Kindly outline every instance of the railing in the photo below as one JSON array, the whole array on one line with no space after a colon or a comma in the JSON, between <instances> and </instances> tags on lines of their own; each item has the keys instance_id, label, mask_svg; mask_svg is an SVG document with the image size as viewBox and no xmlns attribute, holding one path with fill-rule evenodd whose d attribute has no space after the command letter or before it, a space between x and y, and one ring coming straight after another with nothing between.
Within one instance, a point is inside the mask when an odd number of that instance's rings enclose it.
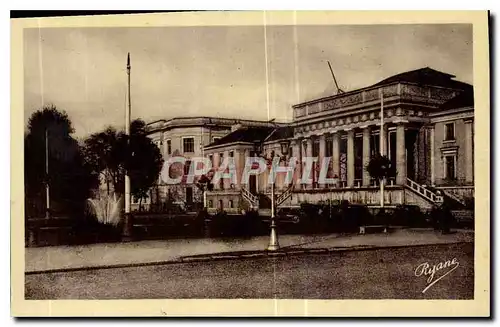
<instances>
[{"instance_id":1,"label":"railing","mask_svg":"<svg viewBox=\"0 0 500 327\"><path fill-rule=\"evenodd\" d=\"M466 204L464 200L458 197L454 194L445 190L441 190L445 195L451 198L461 204L465 206Z\"/></svg>"},{"instance_id":2,"label":"railing","mask_svg":"<svg viewBox=\"0 0 500 327\"><path fill-rule=\"evenodd\" d=\"M467 186L471 186L475 185L473 181L467 181L466 179L462 178L459 178L455 179L436 179L434 183L435 183L436 186L440 187L444 187L448 186L453 187Z\"/></svg>"},{"instance_id":3,"label":"railing","mask_svg":"<svg viewBox=\"0 0 500 327\"><path fill-rule=\"evenodd\" d=\"M406 185L417 193L421 195L423 197L434 203L442 203L444 199L443 200L443 196L438 195L430 190L424 187L412 180L408 178L407 177Z\"/></svg>"},{"instance_id":4,"label":"railing","mask_svg":"<svg viewBox=\"0 0 500 327\"><path fill-rule=\"evenodd\" d=\"M243 198L247 200L250 204L250 205L254 207L258 207L258 197L256 196L246 189L242 187L241 190L241 194Z\"/></svg>"},{"instance_id":5,"label":"railing","mask_svg":"<svg viewBox=\"0 0 500 327\"><path fill-rule=\"evenodd\" d=\"M292 195L293 185L292 183L283 193L281 193L276 199L276 206L278 206L282 204L284 202Z\"/></svg>"}]
</instances>

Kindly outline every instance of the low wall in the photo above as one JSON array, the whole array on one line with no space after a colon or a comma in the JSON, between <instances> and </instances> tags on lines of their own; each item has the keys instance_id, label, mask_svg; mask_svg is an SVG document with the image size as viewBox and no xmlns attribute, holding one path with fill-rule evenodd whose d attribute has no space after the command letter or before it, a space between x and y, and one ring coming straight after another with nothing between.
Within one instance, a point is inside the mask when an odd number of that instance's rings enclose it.
<instances>
[{"instance_id":1,"label":"low wall","mask_svg":"<svg viewBox=\"0 0 500 327\"><path fill-rule=\"evenodd\" d=\"M239 191L229 190L227 191L211 191L206 193L207 206L208 212L214 212L220 209L222 209L228 212L230 211L235 213L237 212L241 212L241 209L245 207L245 201L241 198L241 194Z\"/></svg>"},{"instance_id":2,"label":"low wall","mask_svg":"<svg viewBox=\"0 0 500 327\"><path fill-rule=\"evenodd\" d=\"M353 204L380 205L380 190L373 188L348 188L350 189L301 190L293 191L292 196L280 205L286 207L298 206L302 203L313 203L326 202L330 200L339 201L346 200ZM402 187L387 187L384 192L384 204L392 206L404 203L404 193Z\"/></svg>"},{"instance_id":3,"label":"low wall","mask_svg":"<svg viewBox=\"0 0 500 327\"><path fill-rule=\"evenodd\" d=\"M452 194L457 197L463 200L467 198L473 198L474 196L474 186L444 186L440 187L436 187L439 189Z\"/></svg>"}]
</instances>

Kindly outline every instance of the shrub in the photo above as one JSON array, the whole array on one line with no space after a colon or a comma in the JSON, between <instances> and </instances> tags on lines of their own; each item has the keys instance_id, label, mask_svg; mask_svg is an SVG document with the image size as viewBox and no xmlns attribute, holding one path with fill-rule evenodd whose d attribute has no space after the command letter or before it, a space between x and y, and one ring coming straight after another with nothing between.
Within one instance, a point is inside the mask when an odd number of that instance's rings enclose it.
<instances>
[{"instance_id":1,"label":"shrub","mask_svg":"<svg viewBox=\"0 0 500 327\"><path fill-rule=\"evenodd\" d=\"M212 217L208 227L209 229L209 235L212 237L249 237L263 234L268 228L259 216L257 212L253 211L250 211L242 215L228 215L224 212L218 213Z\"/></svg>"},{"instance_id":2,"label":"shrub","mask_svg":"<svg viewBox=\"0 0 500 327\"><path fill-rule=\"evenodd\" d=\"M386 156L382 156L379 154L370 159L369 164L365 167L371 177L379 180L383 178L388 178L396 176L396 170L389 158Z\"/></svg>"},{"instance_id":3,"label":"shrub","mask_svg":"<svg viewBox=\"0 0 500 327\"><path fill-rule=\"evenodd\" d=\"M378 225L382 225L386 227L389 227L392 223L393 225L393 212L390 210L386 208L380 208L374 216L374 224Z\"/></svg>"},{"instance_id":4,"label":"shrub","mask_svg":"<svg viewBox=\"0 0 500 327\"><path fill-rule=\"evenodd\" d=\"M300 210L299 215L300 219L299 226L300 230L306 233L325 233L334 231L335 225L334 213L336 212L336 208L324 203L320 204L315 204L303 203Z\"/></svg>"},{"instance_id":5,"label":"shrub","mask_svg":"<svg viewBox=\"0 0 500 327\"><path fill-rule=\"evenodd\" d=\"M373 217L365 205L350 205L343 204L341 207L343 223L341 226L341 232L358 232L360 225L368 225L373 223Z\"/></svg>"},{"instance_id":6,"label":"shrub","mask_svg":"<svg viewBox=\"0 0 500 327\"><path fill-rule=\"evenodd\" d=\"M427 216L422 212L418 206L408 205L398 205L394 211L391 219L391 223L395 225L405 226L412 227L424 227L428 226Z\"/></svg>"},{"instance_id":7,"label":"shrub","mask_svg":"<svg viewBox=\"0 0 500 327\"><path fill-rule=\"evenodd\" d=\"M431 210L430 215L433 227L437 230L441 230L445 233L449 231L452 226L456 225L455 219L449 207L444 204L440 206L436 206Z\"/></svg>"}]
</instances>

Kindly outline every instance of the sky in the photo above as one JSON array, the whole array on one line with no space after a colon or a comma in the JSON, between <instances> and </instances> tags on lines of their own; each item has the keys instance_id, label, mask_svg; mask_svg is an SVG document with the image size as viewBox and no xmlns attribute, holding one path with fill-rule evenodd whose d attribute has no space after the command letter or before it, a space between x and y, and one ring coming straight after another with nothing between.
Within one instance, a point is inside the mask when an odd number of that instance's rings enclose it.
<instances>
[{"instance_id":1,"label":"sky","mask_svg":"<svg viewBox=\"0 0 500 327\"><path fill-rule=\"evenodd\" d=\"M292 105L316 98L335 94L336 90L327 62L330 61L341 90L348 91L371 85L385 78L405 71L427 67L455 75L457 80L472 83L472 25L454 24L428 25L420 25L236 26L182 27L84 28L36 28L24 30L24 105L25 123L33 112L48 104L52 104L69 115L75 129L75 136L84 137L111 125L119 129L124 127L127 82L126 67L127 52L131 55L131 87L132 119L140 118L148 122L180 116L208 116L285 121L292 121Z\"/></svg>"}]
</instances>

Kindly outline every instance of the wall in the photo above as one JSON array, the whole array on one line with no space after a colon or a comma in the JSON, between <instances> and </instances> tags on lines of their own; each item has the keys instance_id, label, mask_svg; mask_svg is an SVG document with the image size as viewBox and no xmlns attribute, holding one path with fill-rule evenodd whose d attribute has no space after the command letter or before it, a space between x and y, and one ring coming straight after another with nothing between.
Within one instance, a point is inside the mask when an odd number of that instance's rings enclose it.
<instances>
[{"instance_id":1,"label":"wall","mask_svg":"<svg viewBox=\"0 0 500 327\"><path fill-rule=\"evenodd\" d=\"M150 134L149 137L160 147L160 151L165 161L172 156L178 155L189 159L195 157L202 157L203 152L202 147L212 143L214 137L222 137L230 132L230 127L224 128L218 126L217 131L205 126L197 126L185 127L181 126L175 128ZM193 202L203 202L203 195L201 190L193 184L165 185L159 178L159 189L158 196L154 198L156 203L166 202L169 189L174 202L179 203L186 201L186 187L191 187L193 191ZM190 153L183 153L183 137L194 137L194 152ZM167 140L171 140L171 154L168 156L168 147Z\"/></svg>"},{"instance_id":2,"label":"wall","mask_svg":"<svg viewBox=\"0 0 500 327\"><path fill-rule=\"evenodd\" d=\"M339 201L346 200L352 203L378 206L380 203L380 190L375 188L372 189L364 188L358 189L336 189L320 191L297 191L293 192L291 198L287 199L281 206L286 207L300 206L301 203L311 203L316 204L322 202L326 202L329 200ZM409 189L398 187L387 187L384 192L384 203L388 206L393 206L402 204L417 205L424 209L430 209L433 205Z\"/></svg>"},{"instance_id":3,"label":"wall","mask_svg":"<svg viewBox=\"0 0 500 327\"><path fill-rule=\"evenodd\" d=\"M209 212L215 212L220 208L219 204L219 200L222 200L223 210L229 213L241 213L241 210L247 208L247 207L244 201L241 197L240 192L236 191L231 191L213 191L207 193L207 208ZM231 209L229 201L233 200L233 205ZM212 201L212 205L210 205L210 201Z\"/></svg>"},{"instance_id":4,"label":"wall","mask_svg":"<svg viewBox=\"0 0 500 327\"><path fill-rule=\"evenodd\" d=\"M436 184L439 185L444 178L444 162L442 148L450 148L456 145L457 149L457 161L456 165L457 179L460 181L465 181L466 177L466 164L467 156L472 156L474 153L466 153L466 149L465 132L466 132L464 119L460 118L455 118L451 116L447 119L443 119L434 123L434 167ZM445 141L445 124L453 122L455 125L455 140L451 142Z\"/></svg>"}]
</instances>

